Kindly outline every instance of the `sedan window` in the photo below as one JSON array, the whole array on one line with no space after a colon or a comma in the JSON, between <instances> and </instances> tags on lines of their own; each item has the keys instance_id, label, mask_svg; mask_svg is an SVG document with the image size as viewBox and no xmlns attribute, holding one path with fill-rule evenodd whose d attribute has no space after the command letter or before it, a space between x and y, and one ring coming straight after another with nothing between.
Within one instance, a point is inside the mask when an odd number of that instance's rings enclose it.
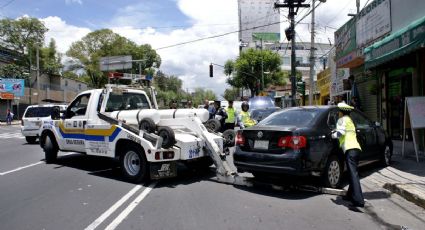
<instances>
[{"instance_id":1,"label":"sedan window","mask_svg":"<svg viewBox=\"0 0 425 230\"><path fill-rule=\"evenodd\" d=\"M350 113L350 117L351 117L356 127L356 128L361 129L365 129L370 127L370 121L365 117L361 114L355 111L354 111Z\"/></svg>"},{"instance_id":2,"label":"sedan window","mask_svg":"<svg viewBox=\"0 0 425 230\"><path fill-rule=\"evenodd\" d=\"M280 112L277 112L271 115L259 123L258 125L266 125L277 126L288 125L302 127L308 126L317 116L320 112L319 110L311 109L298 109L294 110L293 109L289 110L284 110Z\"/></svg>"}]
</instances>

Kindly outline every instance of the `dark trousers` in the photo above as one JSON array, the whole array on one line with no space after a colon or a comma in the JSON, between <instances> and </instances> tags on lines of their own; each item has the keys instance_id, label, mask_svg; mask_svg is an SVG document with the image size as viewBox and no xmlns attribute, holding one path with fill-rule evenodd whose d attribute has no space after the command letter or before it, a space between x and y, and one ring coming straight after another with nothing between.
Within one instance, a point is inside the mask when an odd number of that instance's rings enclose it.
<instances>
[{"instance_id":1,"label":"dark trousers","mask_svg":"<svg viewBox=\"0 0 425 230\"><path fill-rule=\"evenodd\" d=\"M346 159L347 167L349 174L349 187L347 193L347 197L352 201L354 205L360 206L364 206L364 199L361 187L358 173L357 169L359 158L359 156L361 152L359 149L351 149L346 151L345 156L346 154Z\"/></svg>"},{"instance_id":2,"label":"dark trousers","mask_svg":"<svg viewBox=\"0 0 425 230\"><path fill-rule=\"evenodd\" d=\"M232 131L235 127L235 123L225 123L224 129L225 128L224 130L232 129Z\"/></svg>"}]
</instances>

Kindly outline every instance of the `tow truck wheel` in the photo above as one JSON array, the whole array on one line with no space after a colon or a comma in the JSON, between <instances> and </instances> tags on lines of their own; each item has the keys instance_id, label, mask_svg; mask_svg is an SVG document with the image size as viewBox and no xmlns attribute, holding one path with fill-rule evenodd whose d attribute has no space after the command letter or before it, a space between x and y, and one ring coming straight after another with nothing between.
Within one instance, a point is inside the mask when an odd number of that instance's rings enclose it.
<instances>
[{"instance_id":1,"label":"tow truck wheel","mask_svg":"<svg viewBox=\"0 0 425 230\"><path fill-rule=\"evenodd\" d=\"M206 121L205 126L206 127L208 131L213 132L218 132L220 130L221 126L220 122L218 120L214 119L209 119L211 120Z\"/></svg>"},{"instance_id":2,"label":"tow truck wheel","mask_svg":"<svg viewBox=\"0 0 425 230\"><path fill-rule=\"evenodd\" d=\"M151 118L145 118L141 120L139 124L139 129L142 130L143 130L149 133L153 133L155 131L156 127L155 123L154 122Z\"/></svg>"},{"instance_id":3,"label":"tow truck wheel","mask_svg":"<svg viewBox=\"0 0 425 230\"><path fill-rule=\"evenodd\" d=\"M45 152L45 160L46 164L50 164L55 162L57 159L58 152L58 148L53 137L49 134L46 133L41 136L40 141L43 141L43 144L42 144L44 152Z\"/></svg>"},{"instance_id":4,"label":"tow truck wheel","mask_svg":"<svg viewBox=\"0 0 425 230\"><path fill-rule=\"evenodd\" d=\"M174 132L170 127L164 126L165 127L160 127L158 131L158 135L162 137L163 138L162 147L164 148L168 148L172 147L175 143L175 136Z\"/></svg>"},{"instance_id":5,"label":"tow truck wheel","mask_svg":"<svg viewBox=\"0 0 425 230\"><path fill-rule=\"evenodd\" d=\"M28 143L31 144L35 144L36 142L37 137L31 136L26 136L25 138Z\"/></svg>"},{"instance_id":6,"label":"tow truck wheel","mask_svg":"<svg viewBox=\"0 0 425 230\"><path fill-rule=\"evenodd\" d=\"M148 164L146 158L143 153L142 149L134 145L130 145L125 148L120 158L121 167L125 178L130 182L137 183L142 181L147 178L148 172Z\"/></svg>"},{"instance_id":7,"label":"tow truck wheel","mask_svg":"<svg viewBox=\"0 0 425 230\"><path fill-rule=\"evenodd\" d=\"M236 132L234 130L230 129L227 130L223 132L223 137L225 141L225 146L227 147L231 147L235 146L235 142Z\"/></svg>"}]
</instances>

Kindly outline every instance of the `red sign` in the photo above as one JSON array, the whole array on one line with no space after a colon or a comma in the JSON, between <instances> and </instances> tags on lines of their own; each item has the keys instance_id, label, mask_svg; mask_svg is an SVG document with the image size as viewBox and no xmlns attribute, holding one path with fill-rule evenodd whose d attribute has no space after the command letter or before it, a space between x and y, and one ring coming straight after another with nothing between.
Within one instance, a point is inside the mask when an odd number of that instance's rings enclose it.
<instances>
[{"instance_id":1,"label":"red sign","mask_svg":"<svg viewBox=\"0 0 425 230\"><path fill-rule=\"evenodd\" d=\"M7 93L4 92L0 93L0 98L2 99L9 100L13 100L14 98L14 94L10 93Z\"/></svg>"}]
</instances>

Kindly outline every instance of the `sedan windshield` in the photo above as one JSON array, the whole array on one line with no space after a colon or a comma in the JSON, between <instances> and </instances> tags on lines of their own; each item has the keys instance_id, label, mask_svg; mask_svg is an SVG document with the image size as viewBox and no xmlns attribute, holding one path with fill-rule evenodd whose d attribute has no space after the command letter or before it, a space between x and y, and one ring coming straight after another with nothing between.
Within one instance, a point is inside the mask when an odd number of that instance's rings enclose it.
<instances>
[{"instance_id":1,"label":"sedan windshield","mask_svg":"<svg viewBox=\"0 0 425 230\"><path fill-rule=\"evenodd\" d=\"M308 126L317 116L320 112L319 110L315 109L291 109L289 110L284 110L274 113L265 119L261 121L258 125L259 125L282 126L287 125L302 127Z\"/></svg>"}]
</instances>

